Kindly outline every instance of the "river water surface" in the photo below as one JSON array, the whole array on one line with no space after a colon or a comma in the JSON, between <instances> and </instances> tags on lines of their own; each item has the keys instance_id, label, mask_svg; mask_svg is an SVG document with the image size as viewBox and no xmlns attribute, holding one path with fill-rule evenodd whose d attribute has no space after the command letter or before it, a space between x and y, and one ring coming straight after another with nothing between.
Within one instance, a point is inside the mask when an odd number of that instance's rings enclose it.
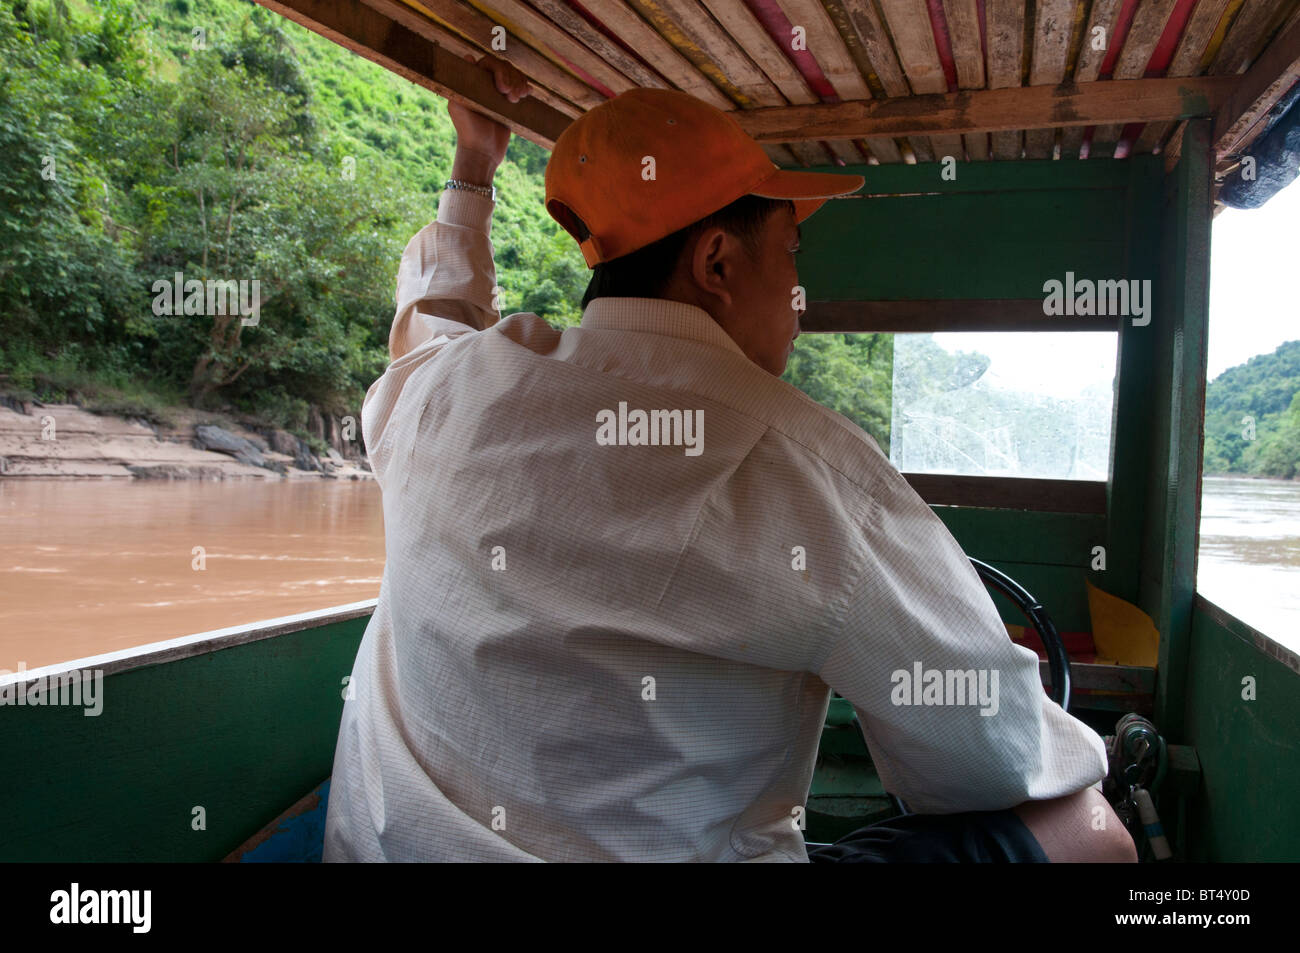
<instances>
[{"instance_id":1,"label":"river water surface","mask_svg":"<svg viewBox=\"0 0 1300 953\"><path fill-rule=\"evenodd\" d=\"M19 660L29 668L194 633L373 598L378 592L384 560L381 497L375 483L308 482L202 482L30 481L0 480L0 669L16 670ZM1199 588L1208 599L1296 651L1300 644L1300 482L1205 479Z\"/></svg>"}]
</instances>

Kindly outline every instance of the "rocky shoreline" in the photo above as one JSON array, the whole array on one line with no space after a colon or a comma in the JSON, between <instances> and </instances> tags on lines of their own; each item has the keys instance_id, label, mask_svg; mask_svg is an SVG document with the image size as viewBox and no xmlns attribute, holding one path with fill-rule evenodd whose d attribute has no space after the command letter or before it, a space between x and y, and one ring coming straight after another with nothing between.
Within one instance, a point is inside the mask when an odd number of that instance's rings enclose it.
<instances>
[{"instance_id":1,"label":"rocky shoreline","mask_svg":"<svg viewBox=\"0 0 1300 953\"><path fill-rule=\"evenodd\" d=\"M317 454L306 441L286 431L240 425L193 411L178 411L174 425L157 425L140 419L94 414L74 404L49 404L5 398L0 401L0 480L49 478L190 480L315 479L373 480L359 441L341 440L324 455Z\"/></svg>"}]
</instances>

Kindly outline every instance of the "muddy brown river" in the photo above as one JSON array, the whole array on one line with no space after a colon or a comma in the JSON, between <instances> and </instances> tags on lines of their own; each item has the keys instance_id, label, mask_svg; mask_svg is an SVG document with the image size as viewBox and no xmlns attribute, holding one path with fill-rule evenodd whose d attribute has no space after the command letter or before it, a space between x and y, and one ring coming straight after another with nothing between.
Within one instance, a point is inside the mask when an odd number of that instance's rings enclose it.
<instances>
[{"instance_id":1,"label":"muddy brown river","mask_svg":"<svg viewBox=\"0 0 1300 953\"><path fill-rule=\"evenodd\" d=\"M29 668L180 636L373 598L378 592L384 560L382 512L378 487L372 483L32 481L0 480L0 668L15 670L20 660ZM1296 651L1300 646L1300 483L1207 478L1203 508L1200 589L1210 599Z\"/></svg>"}]
</instances>

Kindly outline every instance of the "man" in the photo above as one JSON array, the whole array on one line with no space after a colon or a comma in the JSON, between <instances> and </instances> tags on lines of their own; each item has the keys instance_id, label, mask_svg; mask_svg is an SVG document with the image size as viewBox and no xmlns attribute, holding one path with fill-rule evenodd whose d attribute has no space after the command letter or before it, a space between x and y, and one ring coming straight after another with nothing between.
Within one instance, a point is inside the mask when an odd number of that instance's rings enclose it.
<instances>
[{"instance_id":1,"label":"man","mask_svg":"<svg viewBox=\"0 0 1300 953\"><path fill-rule=\"evenodd\" d=\"M1034 654L1013 644L962 550L862 430L779 380L798 330L798 224L831 196L858 190L862 177L780 171L730 117L680 92L635 89L593 109L561 135L546 170L548 211L577 239L593 274L580 327L557 332L532 313L498 320L490 232L494 177L510 133L482 114L451 104L458 152L434 222L411 240L400 266L389 370L369 391L363 413L367 449L384 496L387 560L378 606L359 650L336 753L325 844L326 860L809 860L799 825L832 688L855 705L882 781L916 813L814 853L813 860L1134 860L1133 843L1095 786L1107 771L1101 738L1044 697ZM902 697L899 677L930 670L971 676L970 697L938 705ZM528 90L519 72L488 57L499 91L515 100Z\"/></svg>"}]
</instances>

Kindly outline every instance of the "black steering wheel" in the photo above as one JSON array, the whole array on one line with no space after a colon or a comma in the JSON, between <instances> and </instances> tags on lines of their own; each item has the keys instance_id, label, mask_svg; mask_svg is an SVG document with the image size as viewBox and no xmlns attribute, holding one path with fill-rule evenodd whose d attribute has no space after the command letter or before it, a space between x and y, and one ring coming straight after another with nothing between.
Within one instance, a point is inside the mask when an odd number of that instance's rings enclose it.
<instances>
[{"instance_id":1,"label":"black steering wheel","mask_svg":"<svg viewBox=\"0 0 1300 953\"><path fill-rule=\"evenodd\" d=\"M1059 633L1043 605L1030 594L1027 590L1004 573L979 560L971 557L970 561L985 584L994 588L1009 598L1032 623L1046 650L1051 686L1049 695L1063 710L1068 711L1071 694L1071 678L1070 659Z\"/></svg>"}]
</instances>

